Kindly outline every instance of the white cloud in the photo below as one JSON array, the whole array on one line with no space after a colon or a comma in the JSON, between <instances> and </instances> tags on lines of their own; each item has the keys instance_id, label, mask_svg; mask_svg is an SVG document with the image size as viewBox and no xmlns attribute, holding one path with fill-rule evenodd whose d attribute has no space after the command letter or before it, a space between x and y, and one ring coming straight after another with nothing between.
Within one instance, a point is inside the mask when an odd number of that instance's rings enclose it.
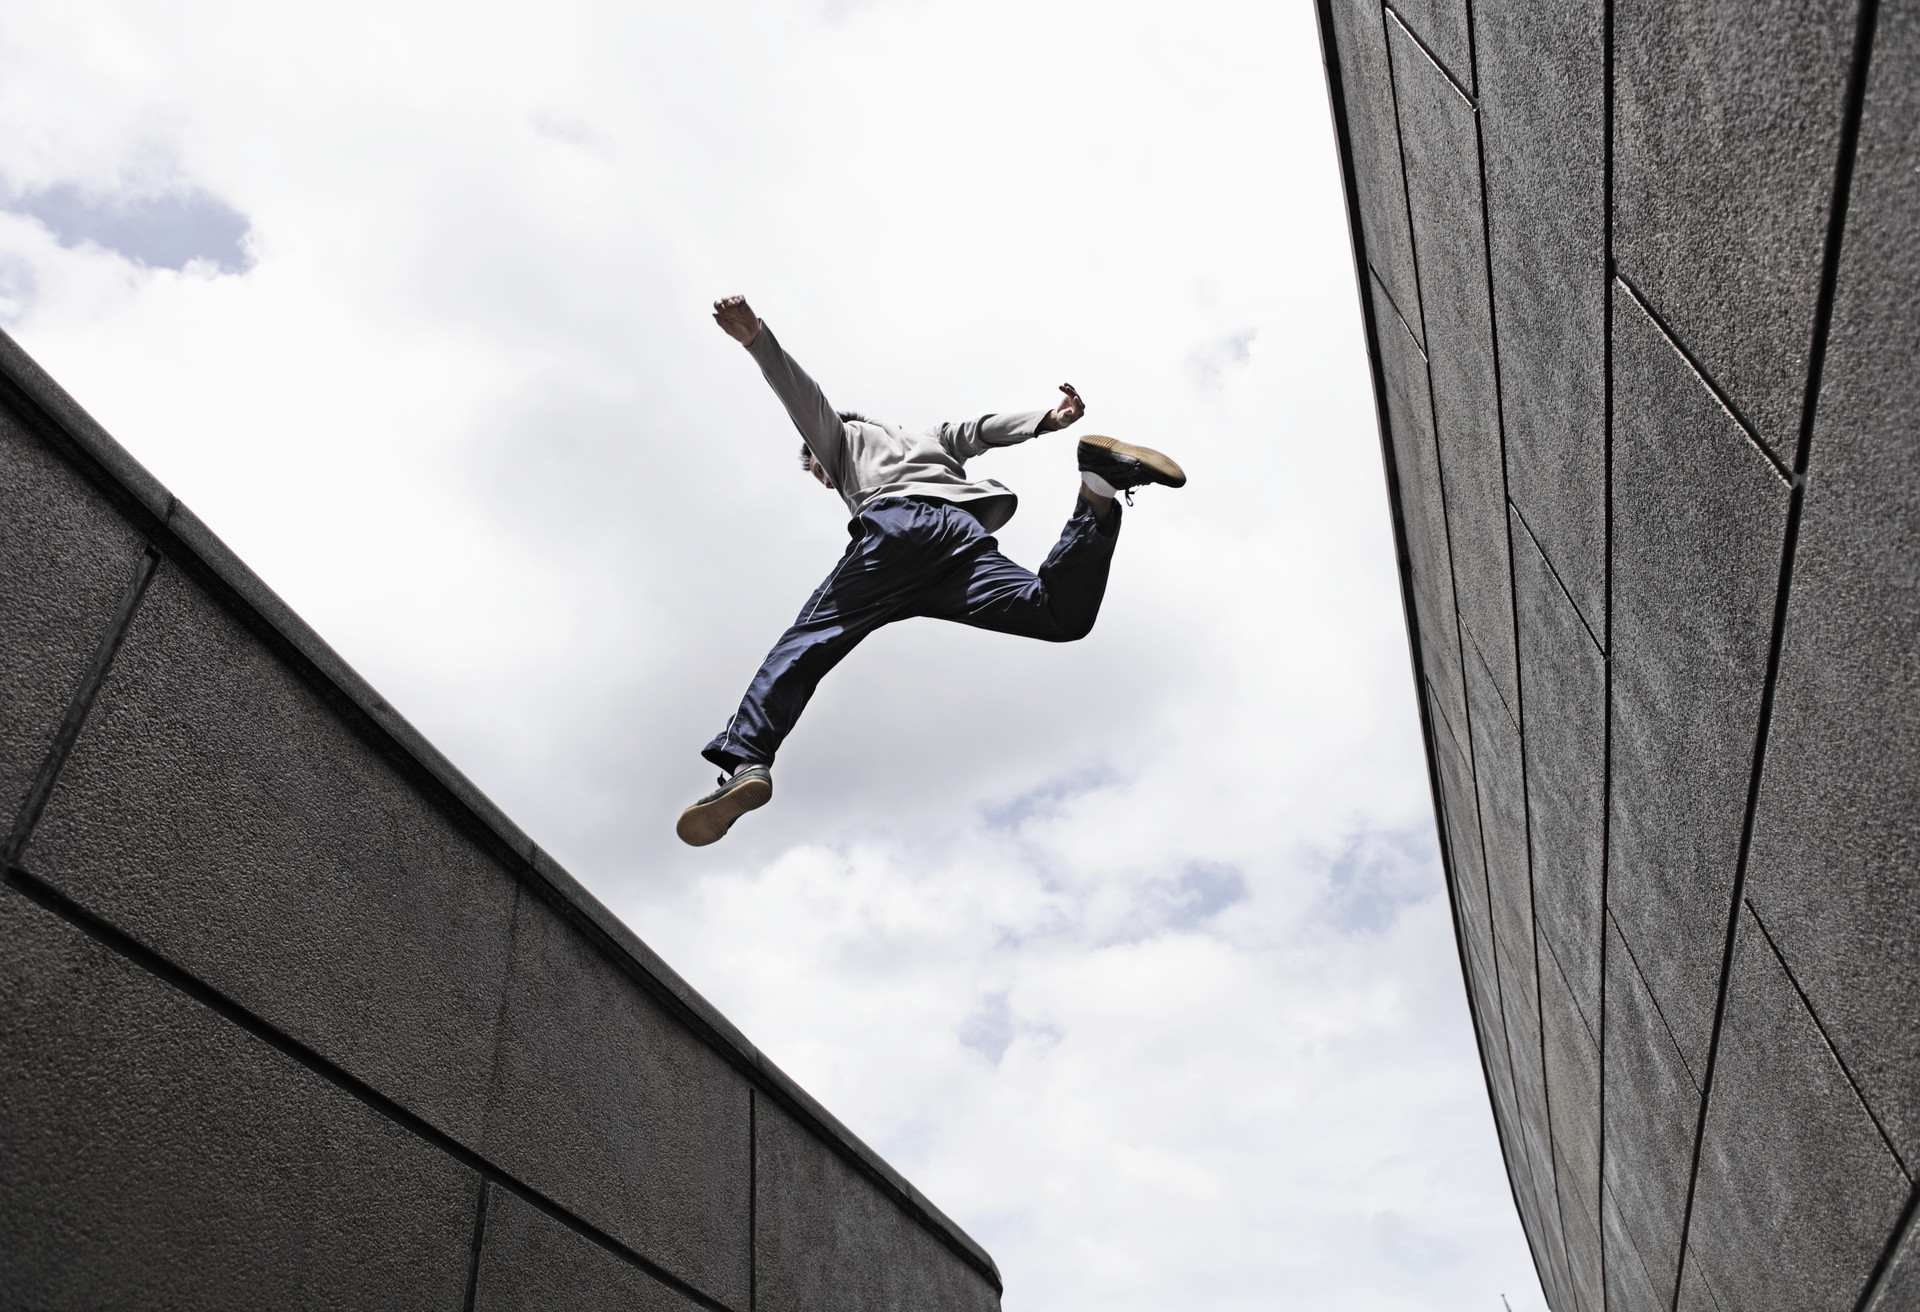
<instances>
[{"instance_id":1,"label":"white cloud","mask_svg":"<svg viewBox=\"0 0 1920 1312\"><path fill-rule=\"evenodd\" d=\"M1311 9L1218 1L1181 7L940 0L864 3L338 5L298 10L202 0L170 7L19 0L0 38L0 175L19 193L215 195L249 224L246 272L159 268L0 213L0 318L31 352L459 764L780 1062L990 1247L1007 1275L1007 1307L1371 1307L1538 1307L1472 1047L1432 838L1355 297ZM1085 643L1048 647L921 620L882 631L828 680L778 765L776 801L711 850L679 847L671 820L711 777L695 754L845 541L837 501L794 471L791 430L747 359L706 321L706 301L742 289L841 405L913 422L1044 403L1066 379L1090 400L1087 428L1165 445L1192 479L1129 510L1102 621ZM1002 544L1029 564L1046 552L1075 493L1070 443L1053 438L984 459L1024 500Z\"/></svg>"}]
</instances>

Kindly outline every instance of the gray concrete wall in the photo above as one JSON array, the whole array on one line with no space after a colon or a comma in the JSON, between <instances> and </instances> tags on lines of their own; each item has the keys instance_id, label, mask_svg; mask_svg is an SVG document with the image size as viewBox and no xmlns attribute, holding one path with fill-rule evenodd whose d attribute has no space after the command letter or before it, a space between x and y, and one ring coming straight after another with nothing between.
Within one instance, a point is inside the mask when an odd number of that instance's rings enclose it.
<instances>
[{"instance_id":1,"label":"gray concrete wall","mask_svg":"<svg viewBox=\"0 0 1920 1312\"><path fill-rule=\"evenodd\" d=\"M1751 6L1684 0L1318 0L1417 683L1465 981L1514 1196L1549 1304L1561 1312L1839 1312L1920 1308L1915 1170L1920 1164L1920 0L1824 0Z\"/></svg>"},{"instance_id":2,"label":"gray concrete wall","mask_svg":"<svg viewBox=\"0 0 1920 1312\"><path fill-rule=\"evenodd\" d=\"M782 1073L466 781L20 351L0 334L0 794L6 813L0 939L0 1305L41 1309L110 1307L845 1310L998 1308L1000 1281L989 1255Z\"/></svg>"}]
</instances>

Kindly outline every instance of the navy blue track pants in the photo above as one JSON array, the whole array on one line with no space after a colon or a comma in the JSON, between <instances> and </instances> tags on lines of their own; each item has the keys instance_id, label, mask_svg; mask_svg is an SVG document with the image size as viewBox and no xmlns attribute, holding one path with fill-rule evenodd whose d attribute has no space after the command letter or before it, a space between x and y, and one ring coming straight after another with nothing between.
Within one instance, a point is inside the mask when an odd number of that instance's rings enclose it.
<instances>
[{"instance_id":1,"label":"navy blue track pants","mask_svg":"<svg viewBox=\"0 0 1920 1312\"><path fill-rule=\"evenodd\" d=\"M701 752L705 758L729 773L741 764L771 764L822 678L868 635L887 623L916 616L946 619L989 630L1059 642L1081 639L1092 629L1103 597L1120 523L1121 508L1116 502L1106 525L1098 524L1084 498L1078 498L1061 536L1037 574L1009 560L974 516L955 503L915 498L886 498L870 504L849 524L850 544L840 561L766 657L729 724Z\"/></svg>"}]
</instances>

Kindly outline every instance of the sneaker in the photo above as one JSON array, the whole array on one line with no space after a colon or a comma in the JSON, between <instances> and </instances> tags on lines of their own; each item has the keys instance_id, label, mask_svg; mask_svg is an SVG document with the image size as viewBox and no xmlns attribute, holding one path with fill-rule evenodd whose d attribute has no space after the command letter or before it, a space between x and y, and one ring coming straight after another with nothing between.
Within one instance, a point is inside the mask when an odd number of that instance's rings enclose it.
<instances>
[{"instance_id":1,"label":"sneaker","mask_svg":"<svg viewBox=\"0 0 1920 1312\"><path fill-rule=\"evenodd\" d=\"M1125 443L1111 437L1090 435L1079 440L1077 451L1079 470L1095 473L1118 491L1154 483L1177 488L1185 485L1186 476L1180 466L1168 456L1151 448Z\"/></svg>"},{"instance_id":2,"label":"sneaker","mask_svg":"<svg viewBox=\"0 0 1920 1312\"><path fill-rule=\"evenodd\" d=\"M772 789L770 769L763 765L744 765L729 777L720 777L719 787L685 810L677 822L676 833L681 840L692 846L704 846L717 841L727 833L737 819L746 812L763 806L771 799Z\"/></svg>"}]
</instances>

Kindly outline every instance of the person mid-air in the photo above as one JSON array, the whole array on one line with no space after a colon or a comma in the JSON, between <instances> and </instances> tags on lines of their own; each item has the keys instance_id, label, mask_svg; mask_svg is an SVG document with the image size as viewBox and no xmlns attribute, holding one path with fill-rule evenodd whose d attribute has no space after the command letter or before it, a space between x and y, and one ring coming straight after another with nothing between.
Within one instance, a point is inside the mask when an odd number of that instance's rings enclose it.
<instances>
[{"instance_id":1,"label":"person mid-air","mask_svg":"<svg viewBox=\"0 0 1920 1312\"><path fill-rule=\"evenodd\" d=\"M964 464L975 455L1074 424L1086 408L1073 386L1062 384L1063 401L1051 411L991 414L925 431L872 421L854 411L837 411L740 295L715 302L715 321L753 356L803 438L801 465L820 483L839 494L851 513L849 547L759 668L733 717L700 754L724 772L718 788L682 812L676 831L683 841L698 846L716 842L743 813L766 804L772 796L771 765L821 679L870 633L895 620L921 615L1054 642L1074 641L1090 633L1101 604L1122 516L1117 493L1151 483L1180 488L1186 477L1175 461L1151 449L1089 434L1078 443L1079 498L1058 542L1035 574L1004 557L992 535L1013 516L1015 495L996 480L969 480Z\"/></svg>"}]
</instances>

